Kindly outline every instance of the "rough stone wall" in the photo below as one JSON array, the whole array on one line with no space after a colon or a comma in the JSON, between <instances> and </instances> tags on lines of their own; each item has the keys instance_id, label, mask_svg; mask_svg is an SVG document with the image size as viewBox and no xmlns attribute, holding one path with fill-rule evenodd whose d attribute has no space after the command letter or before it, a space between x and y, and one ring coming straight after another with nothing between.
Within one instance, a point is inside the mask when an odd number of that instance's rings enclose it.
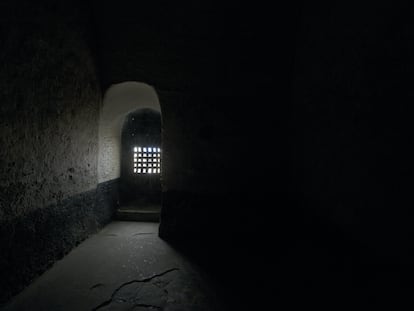
<instances>
[{"instance_id":1,"label":"rough stone wall","mask_svg":"<svg viewBox=\"0 0 414 311\"><path fill-rule=\"evenodd\" d=\"M66 20L46 9L25 3L26 8L20 8L16 16L4 16L2 21L1 80L1 148L0 155L2 172L1 177L2 198L1 219L10 220L34 209L54 203L78 193L96 188L97 154L97 131L100 97L100 92L93 61L86 39L87 34L77 24L80 20L75 16L69 16ZM75 14L67 11L61 7L64 14Z\"/></svg>"},{"instance_id":2,"label":"rough stone wall","mask_svg":"<svg viewBox=\"0 0 414 311\"><path fill-rule=\"evenodd\" d=\"M107 220L107 215L101 211L97 213L95 202L97 181L98 127L101 94L91 48L90 35L86 21L87 12L77 1L43 1L39 3L25 0L2 2L0 13L0 159L0 266L1 281L0 300L6 299L25 285L52 263Z\"/></svg>"}]
</instances>

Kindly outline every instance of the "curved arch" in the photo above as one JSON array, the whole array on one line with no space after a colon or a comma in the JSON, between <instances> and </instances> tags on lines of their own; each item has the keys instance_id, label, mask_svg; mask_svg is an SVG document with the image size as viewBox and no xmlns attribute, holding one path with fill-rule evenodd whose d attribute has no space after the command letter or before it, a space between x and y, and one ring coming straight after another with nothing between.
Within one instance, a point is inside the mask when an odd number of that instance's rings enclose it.
<instances>
[{"instance_id":1,"label":"curved arch","mask_svg":"<svg viewBox=\"0 0 414 311\"><path fill-rule=\"evenodd\" d=\"M99 144L98 167L98 182L100 183L118 178L120 177L121 153L121 136L122 126L125 116L131 112L141 108L149 108L161 113L161 109L158 97L153 87L147 84L138 82L125 82L112 85L106 92L104 96L102 109L100 117L99 128Z\"/></svg>"}]
</instances>

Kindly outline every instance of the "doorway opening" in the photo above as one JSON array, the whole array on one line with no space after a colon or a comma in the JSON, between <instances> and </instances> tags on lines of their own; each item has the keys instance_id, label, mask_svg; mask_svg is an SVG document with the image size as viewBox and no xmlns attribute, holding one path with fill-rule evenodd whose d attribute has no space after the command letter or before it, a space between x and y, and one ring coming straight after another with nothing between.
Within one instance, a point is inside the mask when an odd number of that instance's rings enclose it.
<instances>
[{"instance_id":1,"label":"doorway opening","mask_svg":"<svg viewBox=\"0 0 414 311\"><path fill-rule=\"evenodd\" d=\"M160 178L161 172L161 113L152 109L145 108L135 110L126 116L123 124L121 138L121 162L120 193L121 207L117 214L118 218L124 218L142 220L157 220L159 216L161 205L161 182Z\"/></svg>"},{"instance_id":2,"label":"doorway opening","mask_svg":"<svg viewBox=\"0 0 414 311\"><path fill-rule=\"evenodd\" d=\"M99 162L98 171L99 183L107 183L116 184L117 192L117 203L115 218L121 220L150 221L159 221L161 206L162 147L161 138L161 126L162 118L159 100L154 88L144 83L134 82L124 82L111 86L105 93L100 119L99 138ZM141 148L141 152L137 151Z\"/></svg>"}]
</instances>

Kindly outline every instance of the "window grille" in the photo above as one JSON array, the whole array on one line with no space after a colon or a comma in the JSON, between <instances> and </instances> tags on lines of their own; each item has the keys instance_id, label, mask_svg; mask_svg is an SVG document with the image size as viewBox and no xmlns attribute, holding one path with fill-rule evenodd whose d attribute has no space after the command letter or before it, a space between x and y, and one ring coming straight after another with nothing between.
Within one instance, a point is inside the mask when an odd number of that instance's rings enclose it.
<instances>
[{"instance_id":1,"label":"window grille","mask_svg":"<svg viewBox=\"0 0 414 311\"><path fill-rule=\"evenodd\" d=\"M134 165L133 172L137 174L159 174L161 169L161 152L160 148L156 147L133 147L133 163Z\"/></svg>"}]
</instances>

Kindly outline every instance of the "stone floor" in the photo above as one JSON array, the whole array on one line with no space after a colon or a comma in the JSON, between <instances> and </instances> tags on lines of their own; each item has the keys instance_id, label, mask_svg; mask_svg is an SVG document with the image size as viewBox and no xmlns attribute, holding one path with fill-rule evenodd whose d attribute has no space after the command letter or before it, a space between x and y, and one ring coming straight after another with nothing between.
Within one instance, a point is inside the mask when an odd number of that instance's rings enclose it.
<instances>
[{"instance_id":1,"label":"stone floor","mask_svg":"<svg viewBox=\"0 0 414 311\"><path fill-rule=\"evenodd\" d=\"M126 203L122 204L115 214L115 220L131 221L152 222L159 222L160 218L161 204L160 202L153 202L144 200L136 200Z\"/></svg>"},{"instance_id":2,"label":"stone floor","mask_svg":"<svg viewBox=\"0 0 414 311\"><path fill-rule=\"evenodd\" d=\"M22 310L50 310L54 311L65 310L147 310L183 311L190 310L223 310L218 298L206 276L193 264L168 244L158 237L158 223L114 221L97 234L92 236L77 247L13 299L3 310L7 311Z\"/></svg>"}]
</instances>

